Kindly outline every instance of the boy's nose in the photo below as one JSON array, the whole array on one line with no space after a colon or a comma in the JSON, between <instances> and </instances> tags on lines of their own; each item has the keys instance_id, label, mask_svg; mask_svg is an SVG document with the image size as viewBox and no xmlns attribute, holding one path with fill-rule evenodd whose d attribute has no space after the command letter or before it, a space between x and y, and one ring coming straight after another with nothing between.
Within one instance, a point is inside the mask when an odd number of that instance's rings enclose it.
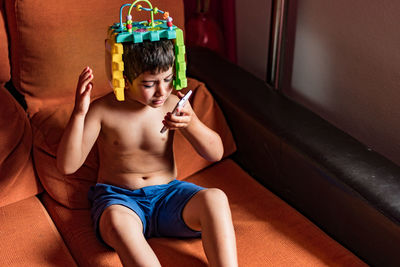
<instances>
[{"instance_id":1,"label":"boy's nose","mask_svg":"<svg viewBox=\"0 0 400 267\"><path fill-rule=\"evenodd\" d=\"M167 94L169 86L169 84L165 84L161 83L157 86L157 92L159 95L163 95Z\"/></svg>"}]
</instances>

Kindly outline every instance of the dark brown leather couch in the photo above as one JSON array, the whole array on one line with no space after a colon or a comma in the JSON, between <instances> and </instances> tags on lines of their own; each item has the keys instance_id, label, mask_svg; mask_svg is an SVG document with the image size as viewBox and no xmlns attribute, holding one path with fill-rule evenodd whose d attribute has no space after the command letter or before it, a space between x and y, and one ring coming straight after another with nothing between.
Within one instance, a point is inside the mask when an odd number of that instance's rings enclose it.
<instances>
[{"instance_id":1,"label":"dark brown leather couch","mask_svg":"<svg viewBox=\"0 0 400 267\"><path fill-rule=\"evenodd\" d=\"M188 48L189 75L205 82L224 112L237 143L237 151L233 156L240 165L261 183L296 208L334 238L368 263L374 266L400 266L400 167L396 165L308 110L292 101L257 78L206 49L200 48Z\"/></svg>"}]
</instances>

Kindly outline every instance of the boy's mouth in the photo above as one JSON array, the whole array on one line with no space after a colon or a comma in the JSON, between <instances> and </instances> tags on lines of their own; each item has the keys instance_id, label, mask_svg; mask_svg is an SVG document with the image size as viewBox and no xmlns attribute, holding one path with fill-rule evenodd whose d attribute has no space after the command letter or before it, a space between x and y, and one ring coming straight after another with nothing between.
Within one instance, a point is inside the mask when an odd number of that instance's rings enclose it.
<instances>
[{"instance_id":1,"label":"boy's mouth","mask_svg":"<svg viewBox=\"0 0 400 267\"><path fill-rule=\"evenodd\" d=\"M162 99L156 99L151 102L155 105L161 105L166 101Z\"/></svg>"}]
</instances>

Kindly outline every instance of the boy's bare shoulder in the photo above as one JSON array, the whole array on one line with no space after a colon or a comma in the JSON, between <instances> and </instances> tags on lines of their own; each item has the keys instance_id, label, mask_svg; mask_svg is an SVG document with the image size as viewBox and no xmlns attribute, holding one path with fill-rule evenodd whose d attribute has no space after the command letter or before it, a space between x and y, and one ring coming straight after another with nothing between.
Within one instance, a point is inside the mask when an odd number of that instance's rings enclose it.
<instances>
[{"instance_id":1,"label":"boy's bare shoulder","mask_svg":"<svg viewBox=\"0 0 400 267\"><path fill-rule=\"evenodd\" d=\"M174 101L179 100L179 97L174 93L176 92L172 93L171 93L169 97L170 99Z\"/></svg>"},{"instance_id":2,"label":"boy's bare shoulder","mask_svg":"<svg viewBox=\"0 0 400 267\"><path fill-rule=\"evenodd\" d=\"M171 107L173 108L179 100L179 97L176 95L172 93L168 98L166 102L166 106L169 106L166 108L171 108Z\"/></svg>"},{"instance_id":3,"label":"boy's bare shoulder","mask_svg":"<svg viewBox=\"0 0 400 267\"><path fill-rule=\"evenodd\" d=\"M99 120L103 120L102 119L107 112L107 111L111 109L111 104L113 100L113 98L115 99L114 93L112 92L108 94L107 94L96 99L91 102L88 113L88 116L93 119L96 118Z\"/></svg>"},{"instance_id":4,"label":"boy's bare shoulder","mask_svg":"<svg viewBox=\"0 0 400 267\"><path fill-rule=\"evenodd\" d=\"M91 108L96 109L102 109L111 107L116 101L115 96L113 92L111 92L107 94L98 98L91 103Z\"/></svg>"}]
</instances>

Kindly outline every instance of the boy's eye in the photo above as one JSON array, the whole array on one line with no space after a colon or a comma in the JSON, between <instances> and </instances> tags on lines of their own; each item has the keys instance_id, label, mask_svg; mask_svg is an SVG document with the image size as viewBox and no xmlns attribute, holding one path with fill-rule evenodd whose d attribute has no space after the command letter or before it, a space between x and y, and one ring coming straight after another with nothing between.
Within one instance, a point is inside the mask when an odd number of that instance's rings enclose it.
<instances>
[{"instance_id":1,"label":"boy's eye","mask_svg":"<svg viewBox=\"0 0 400 267\"><path fill-rule=\"evenodd\" d=\"M173 77L168 78L164 79L165 82L171 82L173 79Z\"/></svg>"},{"instance_id":2,"label":"boy's eye","mask_svg":"<svg viewBox=\"0 0 400 267\"><path fill-rule=\"evenodd\" d=\"M148 88L152 88L154 85L154 83L143 83L143 85L142 83L143 87Z\"/></svg>"}]
</instances>

